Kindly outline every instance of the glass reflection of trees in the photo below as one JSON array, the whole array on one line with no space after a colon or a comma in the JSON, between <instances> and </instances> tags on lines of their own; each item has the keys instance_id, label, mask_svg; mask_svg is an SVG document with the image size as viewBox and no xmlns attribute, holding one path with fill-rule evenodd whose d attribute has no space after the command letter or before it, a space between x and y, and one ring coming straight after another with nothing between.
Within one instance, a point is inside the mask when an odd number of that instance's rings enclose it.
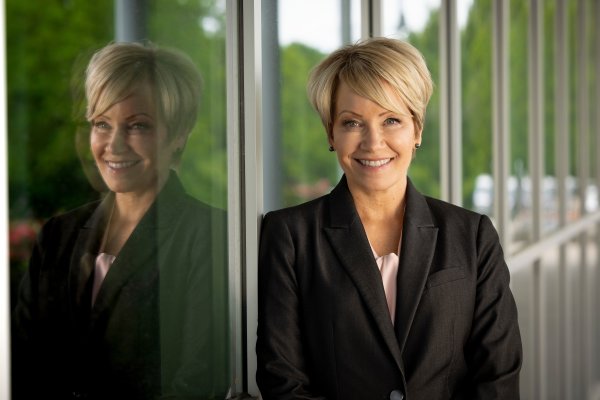
<instances>
[{"instance_id":1,"label":"glass reflection of trees","mask_svg":"<svg viewBox=\"0 0 600 400\"><path fill-rule=\"evenodd\" d=\"M40 226L47 218L98 198L99 194L88 180L77 156L77 132L88 127L71 118L73 105L70 93L71 66L88 59L92 51L112 40L114 33L114 17L113 2L50 2L41 8L36 3L6 0L6 8L8 116L9 212L10 223L11 285L14 289L26 267L32 241ZM191 135L180 168L180 176L187 190L195 197L211 205L226 209L227 199L227 186L225 76L225 15L224 2L173 2L169 0L148 1L147 37L157 44L178 48L188 54L205 76L211 76L205 83L199 120Z\"/></svg>"}]
</instances>

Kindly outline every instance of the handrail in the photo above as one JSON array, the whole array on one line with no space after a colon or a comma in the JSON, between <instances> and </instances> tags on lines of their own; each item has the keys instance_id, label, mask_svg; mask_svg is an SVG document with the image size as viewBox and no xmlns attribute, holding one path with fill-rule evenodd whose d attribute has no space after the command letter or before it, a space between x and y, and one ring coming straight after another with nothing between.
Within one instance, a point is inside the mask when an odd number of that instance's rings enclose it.
<instances>
[{"instance_id":1,"label":"handrail","mask_svg":"<svg viewBox=\"0 0 600 400\"><path fill-rule=\"evenodd\" d=\"M600 210L593 213L584 215L583 217L560 228L556 231L544 237L539 241L507 257L507 264L511 273L530 266L536 261L540 259L546 253L549 248L553 248L567 242L591 227L595 224L600 222Z\"/></svg>"}]
</instances>

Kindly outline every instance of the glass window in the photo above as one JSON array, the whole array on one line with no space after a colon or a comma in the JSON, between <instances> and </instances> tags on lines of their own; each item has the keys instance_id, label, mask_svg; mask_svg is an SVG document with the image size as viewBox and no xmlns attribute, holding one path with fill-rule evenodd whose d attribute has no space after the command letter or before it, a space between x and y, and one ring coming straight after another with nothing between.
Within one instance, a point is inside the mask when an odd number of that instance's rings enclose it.
<instances>
[{"instance_id":1,"label":"glass window","mask_svg":"<svg viewBox=\"0 0 600 400\"><path fill-rule=\"evenodd\" d=\"M440 73L439 46L440 24L440 0L434 0L409 3L397 0L383 0L382 5L383 11L383 26L382 35L406 40L416 47L423 55L429 68L434 84L434 91L427 108L423 130L423 138L422 145L416 154L409 171L409 176L417 188L425 194L439 198L441 193L440 162L440 93L439 88L441 72Z\"/></svg>"},{"instance_id":2,"label":"glass window","mask_svg":"<svg viewBox=\"0 0 600 400\"><path fill-rule=\"evenodd\" d=\"M334 2L279 0L263 1L263 28L267 36L263 36L263 71L265 78L263 85L264 104L263 135L265 211L301 203L328 193L337 182L341 174L336 157L329 152L326 134L319 117L308 101L306 87L309 71L324 57L341 46L344 41L355 41L359 39L359 1L349 0ZM311 28L307 29L306 21L311 20ZM266 14L277 17L265 18Z\"/></svg>"},{"instance_id":3,"label":"glass window","mask_svg":"<svg viewBox=\"0 0 600 400\"><path fill-rule=\"evenodd\" d=\"M492 145L493 141L492 112L492 5L490 1L485 0L459 1L459 9L466 18L459 20L461 30L462 94L462 112L463 158L463 180L464 206L473 210L494 217L493 213L494 185L492 175Z\"/></svg>"},{"instance_id":4,"label":"glass window","mask_svg":"<svg viewBox=\"0 0 600 400\"><path fill-rule=\"evenodd\" d=\"M168 395L224 398L232 383L230 360L229 294L227 268L227 187L225 45L225 1L78 2L66 1L43 4L6 0L9 189L11 304L13 318L13 394L29 396L42 387L44 397L63 397L68 394L149 398ZM93 53L102 48L89 77L89 102L83 96L85 69ZM134 48L119 44L104 48L112 41L140 40L144 45ZM147 50L154 46L168 53Z\"/></svg>"},{"instance_id":5,"label":"glass window","mask_svg":"<svg viewBox=\"0 0 600 400\"><path fill-rule=\"evenodd\" d=\"M516 0L511 0L510 5L510 36L509 41L510 63L510 154L509 163L510 179L508 185L511 222L511 233L515 251L531 241L532 229L532 189L528 157L529 153L529 138L528 121L529 115L528 86L527 81L522 78L528 76L528 45L529 9L529 3Z\"/></svg>"}]
</instances>

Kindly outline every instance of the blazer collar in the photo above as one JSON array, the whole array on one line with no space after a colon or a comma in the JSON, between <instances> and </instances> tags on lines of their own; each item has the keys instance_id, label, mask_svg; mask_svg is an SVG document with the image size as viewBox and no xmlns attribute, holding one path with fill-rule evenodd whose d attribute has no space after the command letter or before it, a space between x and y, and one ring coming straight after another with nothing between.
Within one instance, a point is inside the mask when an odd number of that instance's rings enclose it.
<instances>
[{"instance_id":1,"label":"blazer collar","mask_svg":"<svg viewBox=\"0 0 600 400\"><path fill-rule=\"evenodd\" d=\"M357 212L344 175L331 193L328 199L329 219L326 223L324 229L330 243L339 260L354 283L359 293L373 317L376 325L376 329L380 332L392 355L400 371L404 375L399 344L396 338L386 301L382 280L363 226Z\"/></svg>"},{"instance_id":2,"label":"blazer collar","mask_svg":"<svg viewBox=\"0 0 600 400\"><path fill-rule=\"evenodd\" d=\"M395 325L392 325L386 301L382 280L363 226L358 215L344 175L329 196L329 218L325 226L325 232L336 254L357 288L374 319L377 327L403 375L402 351L426 282L436 244L437 234L426 200L414 187L409 178L406 193L406 203L398 278Z\"/></svg>"},{"instance_id":3,"label":"blazer collar","mask_svg":"<svg viewBox=\"0 0 600 400\"><path fill-rule=\"evenodd\" d=\"M425 197L415 189L410 180L408 180L406 195L406 203L399 266L397 280L397 298L395 322L394 327L402 352L428 277L436 247L438 230L434 222Z\"/></svg>"},{"instance_id":4,"label":"blazer collar","mask_svg":"<svg viewBox=\"0 0 600 400\"><path fill-rule=\"evenodd\" d=\"M132 233L118 255L105 279L105 283L99 292L91 314L92 320L104 309L111 306L112 300L119 292L121 288L135 272L142 268L150 268L157 265L158 245L167 236L185 199L185 191L175 173L171 172L169 179L151 206ZM70 285L75 307L85 314L90 310L89 305L91 289L90 279L94 269L96 256L99 252L100 244L114 201L114 193L110 192L103 200L81 229L78 235L71 260Z\"/></svg>"}]
</instances>

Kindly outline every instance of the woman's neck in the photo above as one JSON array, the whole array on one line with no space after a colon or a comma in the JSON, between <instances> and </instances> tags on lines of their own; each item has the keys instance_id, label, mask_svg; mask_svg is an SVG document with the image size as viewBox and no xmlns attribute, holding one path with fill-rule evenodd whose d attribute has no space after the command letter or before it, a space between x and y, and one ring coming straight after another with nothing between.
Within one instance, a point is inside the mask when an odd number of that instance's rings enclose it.
<instances>
[{"instance_id":1,"label":"woman's neck","mask_svg":"<svg viewBox=\"0 0 600 400\"><path fill-rule=\"evenodd\" d=\"M404 220L405 202L405 191L391 191L371 192L367 193L350 189L359 216L370 244L377 254L381 256L392 253L398 254L400 240L402 235L402 229Z\"/></svg>"},{"instance_id":2,"label":"woman's neck","mask_svg":"<svg viewBox=\"0 0 600 400\"><path fill-rule=\"evenodd\" d=\"M112 255L117 256L134 230L148 210L156 198L156 193L146 193L141 196L126 193L116 193L113 207L106 231L101 251Z\"/></svg>"},{"instance_id":3,"label":"woman's neck","mask_svg":"<svg viewBox=\"0 0 600 400\"><path fill-rule=\"evenodd\" d=\"M363 222L368 221L378 222L379 221L396 221L401 220L404 214L405 200L406 189L402 190L376 191L366 193L360 190L354 190L350 189L358 214Z\"/></svg>"}]
</instances>

